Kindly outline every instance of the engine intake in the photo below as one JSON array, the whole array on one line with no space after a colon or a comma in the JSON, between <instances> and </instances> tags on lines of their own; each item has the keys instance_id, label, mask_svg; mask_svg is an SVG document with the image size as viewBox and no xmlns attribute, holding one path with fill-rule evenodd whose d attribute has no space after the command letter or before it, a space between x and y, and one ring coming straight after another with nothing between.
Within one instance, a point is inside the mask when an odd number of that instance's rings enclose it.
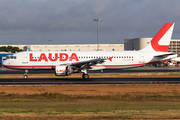
<instances>
[{"instance_id":1,"label":"engine intake","mask_svg":"<svg viewBox=\"0 0 180 120\"><path fill-rule=\"evenodd\" d=\"M55 75L58 76L68 76L72 74L70 73L74 73L73 72L72 66L56 66L55 69Z\"/></svg>"}]
</instances>

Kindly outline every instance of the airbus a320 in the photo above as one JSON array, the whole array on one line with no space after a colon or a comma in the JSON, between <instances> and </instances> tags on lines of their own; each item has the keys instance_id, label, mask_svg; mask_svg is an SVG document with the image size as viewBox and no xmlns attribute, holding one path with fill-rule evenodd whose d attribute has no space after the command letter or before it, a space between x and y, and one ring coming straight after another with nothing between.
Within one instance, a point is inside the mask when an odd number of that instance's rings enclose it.
<instances>
[{"instance_id":1,"label":"airbus a320","mask_svg":"<svg viewBox=\"0 0 180 120\"><path fill-rule=\"evenodd\" d=\"M172 58L176 58L177 54L172 53L168 51L169 45L171 38L174 26L174 23L166 23L144 49L137 51L30 51L20 52L13 55L8 59L3 62L3 66L7 68L25 70L24 79L28 78L27 74L29 69L30 70L36 70L53 69L55 73L56 76L68 76L72 74L72 73L83 72L82 77L85 79L89 79L88 70L92 70L115 69L123 69L127 68L138 67L148 64L158 62Z\"/></svg>"}]
</instances>

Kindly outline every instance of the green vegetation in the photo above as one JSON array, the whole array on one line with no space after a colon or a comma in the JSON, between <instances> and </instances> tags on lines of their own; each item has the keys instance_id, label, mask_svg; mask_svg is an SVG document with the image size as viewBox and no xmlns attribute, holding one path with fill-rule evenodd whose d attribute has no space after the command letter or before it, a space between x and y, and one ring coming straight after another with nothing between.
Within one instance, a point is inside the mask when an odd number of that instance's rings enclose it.
<instances>
[{"instance_id":1,"label":"green vegetation","mask_svg":"<svg viewBox=\"0 0 180 120\"><path fill-rule=\"evenodd\" d=\"M121 101L132 102L147 101L151 101L174 102L179 102L180 100L180 93L175 90L174 91L168 92L151 93L147 92L142 92L124 93L115 93L111 92L111 94L107 95L87 95L81 94L83 95L69 95L58 93L51 93L46 92L42 94L22 94L24 95L12 93L13 94L0 94L0 101L5 101L3 100L9 101L13 101L19 99L23 100L22 101L28 100L32 101L30 100L46 101L58 101L65 102L70 101L87 100L95 100L112 101Z\"/></svg>"},{"instance_id":2,"label":"green vegetation","mask_svg":"<svg viewBox=\"0 0 180 120\"><path fill-rule=\"evenodd\" d=\"M177 91L173 91L168 93L164 92L165 93L149 93L139 92L120 94L122 93L113 93L110 95L103 96L103 95L94 96L82 95L68 95L57 93L48 93L48 92L41 94L34 94L30 95L26 94L22 95L18 94L0 94L0 119L10 119L14 118L21 119L50 119L58 119L62 118L67 119L149 119L180 119L180 95Z\"/></svg>"},{"instance_id":3,"label":"green vegetation","mask_svg":"<svg viewBox=\"0 0 180 120\"><path fill-rule=\"evenodd\" d=\"M9 46L5 47L7 46L2 46L1 48L0 46L0 51L6 52L10 52L13 53L23 51L23 50L18 48L18 47Z\"/></svg>"}]
</instances>

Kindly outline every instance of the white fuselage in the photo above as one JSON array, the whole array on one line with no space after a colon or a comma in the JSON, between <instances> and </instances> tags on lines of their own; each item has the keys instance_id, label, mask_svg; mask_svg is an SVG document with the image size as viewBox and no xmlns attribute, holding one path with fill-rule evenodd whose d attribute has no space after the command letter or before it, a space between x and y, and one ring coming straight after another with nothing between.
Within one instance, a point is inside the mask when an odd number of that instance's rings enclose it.
<instances>
[{"instance_id":1,"label":"white fuselage","mask_svg":"<svg viewBox=\"0 0 180 120\"><path fill-rule=\"evenodd\" d=\"M38 51L36 52L32 51L28 51L26 52L22 52L14 54L11 58L6 60L3 62L3 66L6 67L14 69L22 69L26 70L31 69L54 69L55 66L58 66L62 64L66 64L73 63L90 60L99 58L104 59L104 62L100 64L93 65L90 70L111 69L120 69L136 67L145 65L146 64L152 63L168 59L174 57L176 57L176 55L171 55L167 57L155 57L153 56L166 54L169 52L162 52L134 51Z\"/></svg>"}]
</instances>

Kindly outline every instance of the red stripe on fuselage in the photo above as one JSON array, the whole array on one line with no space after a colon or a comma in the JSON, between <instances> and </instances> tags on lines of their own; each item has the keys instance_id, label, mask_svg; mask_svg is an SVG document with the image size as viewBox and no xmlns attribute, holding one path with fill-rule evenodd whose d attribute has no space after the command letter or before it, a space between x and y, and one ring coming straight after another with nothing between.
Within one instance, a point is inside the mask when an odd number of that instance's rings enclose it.
<instances>
[{"instance_id":1,"label":"red stripe on fuselage","mask_svg":"<svg viewBox=\"0 0 180 120\"><path fill-rule=\"evenodd\" d=\"M20 65L3 65L3 66L8 68L9 67L14 67L15 69L15 67L19 68L24 67L54 67L56 66L50 65L41 65L43 66L39 65L38 66L30 65L22 66Z\"/></svg>"},{"instance_id":2,"label":"red stripe on fuselage","mask_svg":"<svg viewBox=\"0 0 180 120\"><path fill-rule=\"evenodd\" d=\"M165 60L160 60L162 61L158 61L146 63L135 64L125 65L95 65L92 67L108 67L106 68L111 67L115 67L113 68L120 67L132 67L139 66L147 64L151 64L152 63L164 61ZM5 67L9 68L7 67L12 68L24 68L22 67L26 68L25 67L33 68L31 67L35 68L38 67L36 68L41 67L41 68L45 67L43 68L48 67L56 67L53 65L29 65L23 66L19 65L15 66L17 65L4 65L4 67Z\"/></svg>"}]
</instances>

